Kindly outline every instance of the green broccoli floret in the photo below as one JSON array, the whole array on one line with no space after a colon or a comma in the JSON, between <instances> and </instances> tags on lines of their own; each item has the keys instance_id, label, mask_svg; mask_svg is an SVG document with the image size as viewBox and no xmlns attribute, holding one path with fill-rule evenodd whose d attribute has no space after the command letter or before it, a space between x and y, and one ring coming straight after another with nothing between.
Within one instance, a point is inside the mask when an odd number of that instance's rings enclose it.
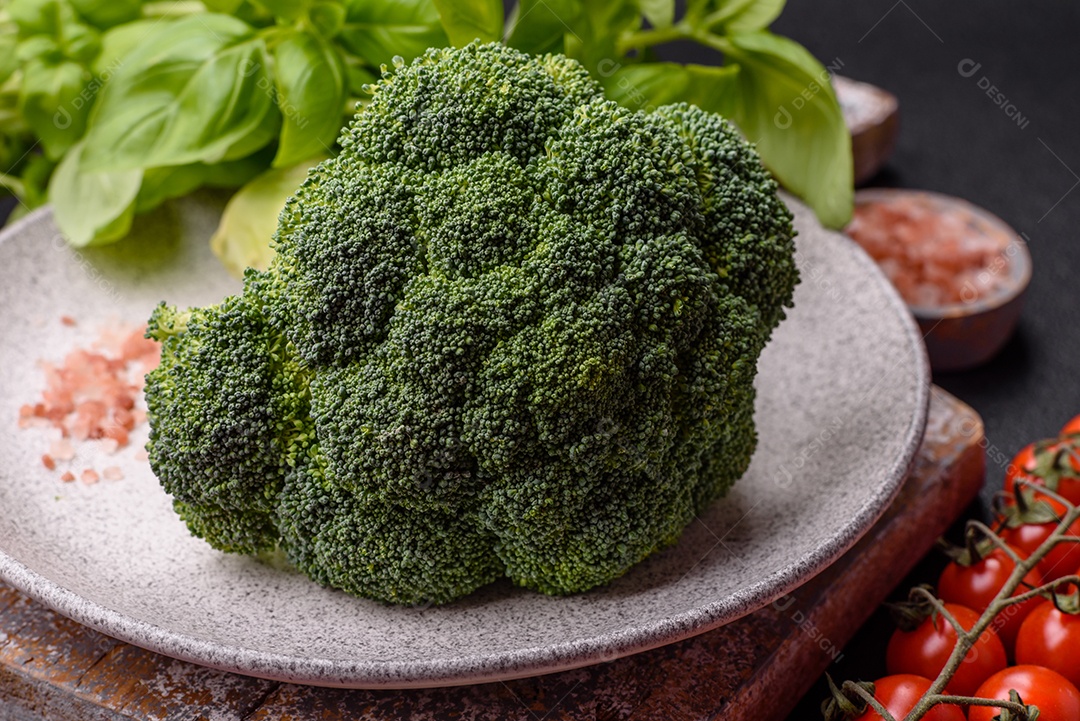
<instances>
[{"instance_id":1,"label":"green broccoli floret","mask_svg":"<svg viewBox=\"0 0 1080 721\"><path fill-rule=\"evenodd\" d=\"M305 448L310 435L308 370L297 362L283 335L267 325L252 295L230 297L217 306L180 312L162 303L151 315L146 336L162 342L160 366L148 375L145 394L152 426L148 446L150 464L166 491L173 496L175 508L193 532L221 550L248 553L271 549L277 544L276 511L277 499L290 459Z\"/></svg>"},{"instance_id":2,"label":"green broccoli floret","mask_svg":"<svg viewBox=\"0 0 1080 721\"><path fill-rule=\"evenodd\" d=\"M579 64L562 56L530 57L495 43L434 51L385 75L341 139L342 153L315 169L282 210L270 270L248 274L243 295L184 313L160 307L148 333L164 342L162 367L148 375L152 466L192 530L220 549L249 553L277 546L313 580L357 595L398 603L446 603L500 577L552 595L582 591L610 581L653 552L676 541L685 526L745 472L755 447L754 382L757 359L790 302L797 282L791 216L754 151L725 119L682 104L636 113L607 100Z\"/></svg>"}]
</instances>

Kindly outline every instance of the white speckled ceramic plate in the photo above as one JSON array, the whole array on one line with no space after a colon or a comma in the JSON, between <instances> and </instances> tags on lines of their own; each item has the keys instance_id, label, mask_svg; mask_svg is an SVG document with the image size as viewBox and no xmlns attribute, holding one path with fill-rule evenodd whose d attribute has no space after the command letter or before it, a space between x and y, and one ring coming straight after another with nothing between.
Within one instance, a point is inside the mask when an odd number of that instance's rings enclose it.
<instances>
[{"instance_id":1,"label":"white speckled ceramic plate","mask_svg":"<svg viewBox=\"0 0 1080 721\"><path fill-rule=\"evenodd\" d=\"M389 687L453 685L532 675L593 663L674 641L721 625L764 605L804 581L848 549L882 512L898 489L922 436L928 397L928 371L920 338L903 304L868 258L843 236L823 230L806 209L794 203L802 281L795 306L761 359L757 413L760 443L750 469L731 494L689 527L677 545L651 558L606 588L571 597L551 598L498 583L445 608L392 608L319 587L297 574L215 551L187 533L148 467L130 448L107 461L94 450L81 450L78 465L121 465L126 478L90 486L61 482L39 459L48 442L46 430L15 428L19 405L34 399L44 383L35 359L60 359L75 343L87 343L108 321L141 322L160 299L184 305L211 303L237 288L205 248L221 207L205 198L174 204L119 246L76 253L62 243L47 211L35 213L0 234L0 513L0 578L64 614L115 637L173 656L232 671L288 681L332 686ZM154 250L134 263L123 260L123 246L138 242ZM61 314L80 321L74 329L59 324Z\"/></svg>"}]
</instances>

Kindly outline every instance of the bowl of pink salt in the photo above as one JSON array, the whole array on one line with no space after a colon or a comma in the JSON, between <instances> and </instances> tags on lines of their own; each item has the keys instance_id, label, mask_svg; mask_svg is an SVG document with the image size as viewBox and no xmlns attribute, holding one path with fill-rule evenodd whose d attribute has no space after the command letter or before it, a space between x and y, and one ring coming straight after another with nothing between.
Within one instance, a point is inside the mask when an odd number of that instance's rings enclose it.
<instances>
[{"instance_id":1,"label":"bowl of pink salt","mask_svg":"<svg viewBox=\"0 0 1080 721\"><path fill-rule=\"evenodd\" d=\"M1032 269L1031 258L1024 240L1001 219L965 200L932 192L900 189L868 189L856 192L853 218L846 231L877 263L910 308L923 333L932 368L936 371L956 371L975 367L990 360L1002 348L1016 328Z\"/></svg>"}]
</instances>

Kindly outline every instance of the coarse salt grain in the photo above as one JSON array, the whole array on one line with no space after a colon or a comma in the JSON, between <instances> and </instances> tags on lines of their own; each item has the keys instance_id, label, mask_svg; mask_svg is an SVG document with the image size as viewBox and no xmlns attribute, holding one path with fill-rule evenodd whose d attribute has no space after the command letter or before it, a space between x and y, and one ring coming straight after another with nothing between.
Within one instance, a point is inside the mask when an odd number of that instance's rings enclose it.
<instances>
[{"instance_id":1,"label":"coarse salt grain","mask_svg":"<svg viewBox=\"0 0 1080 721\"><path fill-rule=\"evenodd\" d=\"M74 447L69 440L63 438L53 441L50 445L49 454L55 459L61 461L67 461L72 460L75 456L75 451Z\"/></svg>"},{"instance_id":2,"label":"coarse salt grain","mask_svg":"<svg viewBox=\"0 0 1080 721\"><path fill-rule=\"evenodd\" d=\"M876 200L858 204L847 232L874 259L908 304L920 307L932 307L976 300L994 293L1006 283L1008 273L986 271L997 263L1002 264L1011 239L962 206L949 208L946 212L932 196L906 195L884 200ZM979 280L971 282L973 276Z\"/></svg>"},{"instance_id":3,"label":"coarse salt grain","mask_svg":"<svg viewBox=\"0 0 1080 721\"><path fill-rule=\"evenodd\" d=\"M111 454L130 444L130 433L146 421L146 411L136 405L141 396L145 373L156 367L160 359L159 344L144 337L145 326L105 330L91 349L75 348L66 355L61 364L39 361L45 378L45 388L38 402L20 406L18 424L21 428L51 426L60 432L61 438L51 442L48 453L41 459L46 468L54 471L57 462L71 461L77 456L73 442L98 441L104 453ZM86 484L98 483L99 475L92 469L85 469L79 477ZM61 315L60 322L69 328L76 325L75 318ZM60 478L65 481L74 480L75 476L68 470ZM112 466L111 476L124 477L118 467Z\"/></svg>"},{"instance_id":4,"label":"coarse salt grain","mask_svg":"<svg viewBox=\"0 0 1080 721\"><path fill-rule=\"evenodd\" d=\"M121 480L124 476L123 471L117 466L110 466L103 469L102 474L106 480Z\"/></svg>"}]
</instances>

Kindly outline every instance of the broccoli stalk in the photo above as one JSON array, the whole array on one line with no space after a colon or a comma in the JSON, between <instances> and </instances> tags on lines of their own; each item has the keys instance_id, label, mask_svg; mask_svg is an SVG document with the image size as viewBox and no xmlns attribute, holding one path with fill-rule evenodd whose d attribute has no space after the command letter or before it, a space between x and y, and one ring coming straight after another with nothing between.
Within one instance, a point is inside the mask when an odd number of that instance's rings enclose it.
<instances>
[{"instance_id":1,"label":"broccoli stalk","mask_svg":"<svg viewBox=\"0 0 1080 721\"><path fill-rule=\"evenodd\" d=\"M450 601L501 577L549 594L577 593L610 581L653 552L676 541L686 524L744 474L755 446L753 383L759 354L790 304L797 276L790 214L755 152L724 119L683 104L636 113L607 100L579 64L562 56L531 57L497 44L435 50L386 74L341 139L342 153L316 167L283 209L274 241L276 257L267 273L249 272L243 295L183 314L162 305L151 319L149 335L163 341L164 362L148 376L152 466L192 531L221 550L251 553L278 546L310 578L359 596L406 604Z\"/></svg>"}]
</instances>

